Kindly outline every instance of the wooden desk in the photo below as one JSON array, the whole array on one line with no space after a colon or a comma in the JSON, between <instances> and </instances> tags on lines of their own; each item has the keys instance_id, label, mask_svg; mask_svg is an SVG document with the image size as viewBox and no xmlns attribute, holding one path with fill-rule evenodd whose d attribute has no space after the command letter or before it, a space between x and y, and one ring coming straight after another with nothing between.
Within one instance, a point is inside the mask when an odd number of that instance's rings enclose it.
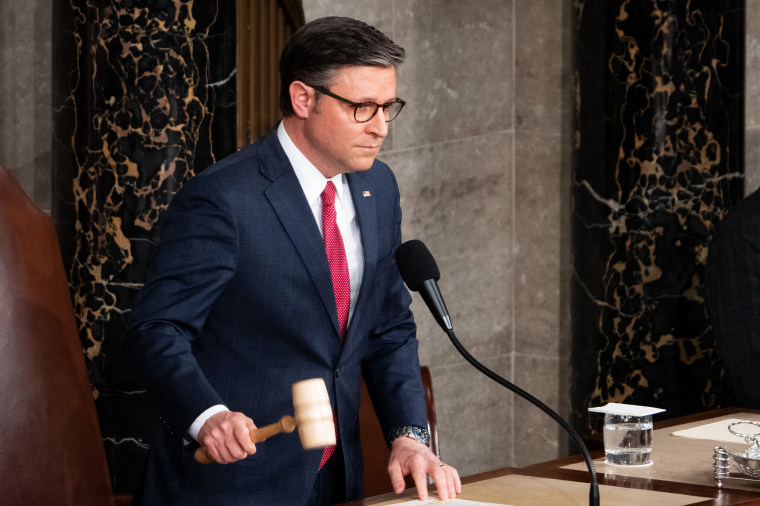
<instances>
[{"instance_id":1,"label":"wooden desk","mask_svg":"<svg viewBox=\"0 0 760 506\"><path fill-rule=\"evenodd\" d=\"M714 483L713 458L713 447L723 444L739 451L747 448L747 443L731 444L718 441L684 438L671 435L676 431L687 429L713 422L738 418L760 420L760 411L734 408L726 408L656 423L653 436L652 465L641 467L608 466L604 462L604 454L602 450L592 452L599 484L631 488L695 494L713 498L715 504L736 504L748 498L760 505L760 483L731 480L724 481L722 488L717 488ZM522 468L518 471L525 474L573 480L588 480L587 467L579 455Z\"/></svg>"},{"instance_id":2,"label":"wooden desk","mask_svg":"<svg viewBox=\"0 0 760 506\"><path fill-rule=\"evenodd\" d=\"M497 472L469 477L463 485L463 492L458 498L463 499L519 506L541 506L550 505L587 506L589 502L589 483L572 479L544 477L521 473L519 469L504 469ZM680 493L660 490L631 489L615 485L600 485L601 505L636 505L677 506L699 504L751 504L752 497L732 494L730 498L724 494L719 503L714 503L712 495L700 492L694 493L690 490ZM350 503L350 505L379 506L396 504L418 499L413 489L405 491L400 497L391 493Z\"/></svg>"},{"instance_id":3,"label":"wooden desk","mask_svg":"<svg viewBox=\"0 0 760 506\"><path fill-rule=\"evenodd\" d=\"M739 413L747 414L746 418L760 420L760 411L727 408L655 423L653 439L653 466L628 468L603 464L604 452L600 450L590 452L596 467L602 505L650 504L659 506L693 504L736 505L760 504L760 484L727 480L721 489L714 486L712 448L722 443L712 441L680 438L670 434L675 431L723 419L736 418ZM463 493L459 498L519 506L526 505L565 504L588 505L589 477L585 464L580 454L522 468L503 469L463 478ZM416 491L412 489L399 496L388 494L350 503L351 506L390 505L416 499Z\"/></svg>"}]
</instances>

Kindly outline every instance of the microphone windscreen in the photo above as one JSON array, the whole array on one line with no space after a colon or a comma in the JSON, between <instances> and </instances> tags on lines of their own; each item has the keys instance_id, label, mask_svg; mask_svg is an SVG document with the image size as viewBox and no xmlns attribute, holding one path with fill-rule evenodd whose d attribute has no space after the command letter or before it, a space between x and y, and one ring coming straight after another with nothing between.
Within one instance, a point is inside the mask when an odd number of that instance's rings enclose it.
<instances>
[{"instance_id":1,"label":"microphone windscreen","mask_svg":"<svg viewBox=\"0 0 760 506\"><path fill-rule=\"evenodd\" d=\"M440 273L436 263L432 255L424 244L420 241L415 239L405 242L399 246L395 253L396 262L400 273L404 281L410 290L417 291L422 283L431 279L438 281L440 277Z\"/></svg>"}]
</instances>

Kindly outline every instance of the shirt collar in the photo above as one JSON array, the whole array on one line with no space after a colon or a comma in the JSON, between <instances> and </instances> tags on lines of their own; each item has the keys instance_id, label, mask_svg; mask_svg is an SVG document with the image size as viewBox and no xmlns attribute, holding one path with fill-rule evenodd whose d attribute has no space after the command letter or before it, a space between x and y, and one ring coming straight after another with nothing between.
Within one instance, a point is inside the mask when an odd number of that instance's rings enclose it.
<instances>
[{"instance_id":1,"label":"shirt collar","mask_svg":"<svg viewBox=\"0 0 760 506\"><path fill-rule=\"evenodd\" d=\"M295 173L306 196L308 202L313 202L317 199L321 199L321 194L328 180L333 182L336 188L336 199L342 203L346 202L345 197L348 190L345 175L339 174L331 178L325 178L323 174L303 155L290 138L284 128L283 122L280 122L277 131L278 139L285 153L294 169Z\"/></svg>"}]
</instances>

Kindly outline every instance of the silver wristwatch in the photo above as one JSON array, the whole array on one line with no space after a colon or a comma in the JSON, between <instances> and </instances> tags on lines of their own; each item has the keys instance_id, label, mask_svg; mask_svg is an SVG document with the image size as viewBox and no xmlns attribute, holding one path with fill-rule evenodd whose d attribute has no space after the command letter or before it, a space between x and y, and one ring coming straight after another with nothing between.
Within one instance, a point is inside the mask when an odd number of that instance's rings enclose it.
<instances>
[{"instance_id":1,"label":"silver wristwatch","mask_svg":"<svg viewBox=\"0 0 760 506\"><path fill-rule=\"evenodd\" d=\"M390 432L386 438L387 445L390 448L393 441L399 437L405 436L415 440L429 447L430 445L430 436L427 429L416 425L404 425L396 428Z\"/></svg>"}]
</instances>

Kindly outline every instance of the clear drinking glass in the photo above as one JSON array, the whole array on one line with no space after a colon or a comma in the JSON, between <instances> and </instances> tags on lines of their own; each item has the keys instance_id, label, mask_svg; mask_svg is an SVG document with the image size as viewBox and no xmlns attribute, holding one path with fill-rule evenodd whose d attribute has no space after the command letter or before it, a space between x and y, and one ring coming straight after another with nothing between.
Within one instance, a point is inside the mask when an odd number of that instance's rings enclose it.
<instances>
[{"instance_id":1,"label":"clear drinking glass","mask_svg":"<svg viewBox=\"0 0 760 506\"><path fill-rule=\"evenodd\" d=\"M607 464L620 465L645 465L650 463L652 440L653 424L651 415L637 416L605 413L603 433L606 461Z\"/></svg>"}]
</instances>

